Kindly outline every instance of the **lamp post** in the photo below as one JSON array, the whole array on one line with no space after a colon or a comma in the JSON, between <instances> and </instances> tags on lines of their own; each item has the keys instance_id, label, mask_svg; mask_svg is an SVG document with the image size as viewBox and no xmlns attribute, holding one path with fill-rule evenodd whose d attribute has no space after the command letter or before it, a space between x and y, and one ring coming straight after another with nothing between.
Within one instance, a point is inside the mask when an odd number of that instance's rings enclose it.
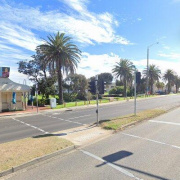
<instances>
[{"instance_id":1,"label":"lamp post","mask_svg":"<svg viewBox=\"0 0 180 180\"><path fill-rule=\"evenodd\" d=\"M159 44L159 42L155 42L157 43L154 43L148 46L147 49L147 78L146 91L146 95L148 95L149 89L149 48L156 44Z\"/></svg>"}]
</instances>

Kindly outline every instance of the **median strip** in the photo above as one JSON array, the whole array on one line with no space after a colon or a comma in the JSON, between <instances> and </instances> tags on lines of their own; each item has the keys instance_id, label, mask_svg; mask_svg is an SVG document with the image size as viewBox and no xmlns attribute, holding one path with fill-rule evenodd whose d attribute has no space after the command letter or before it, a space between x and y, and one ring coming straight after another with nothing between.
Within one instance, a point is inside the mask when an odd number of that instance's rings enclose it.
<instances>
[{"instance_id":1,"label":"median strip","mask_svg":"<svg viewBox=\"0 0 180 180\"><path fill-rule=\"evenodd\" d=\"M0 144L0 164L1 164L0 168L0 172L10 169L12 169L17 166L21 165L28 162L40 157L53 153L71 146L73 145L71 142L62 138L56 137L54 135L50 134L45 134L47 135L35 136L37 137L28 138L11 142Z\"/></svg>"},{"instance_id":2,"label":"median strip","mask_svg":"<svg viewBox=\"0 0 180 180\"><path fill-rule=\"evenodd\" d=\"M106 121L100 121L101 126L106 129L119 130L124 128L125 126L133 124L137 122L138 122L149 119L154 118L158 116L167 112L166 110L160 109L155 109L151 110L147 110L137 113L137 115L136 116L132 114L130 115L114 118Z\"/></svg>"}]
</instances>

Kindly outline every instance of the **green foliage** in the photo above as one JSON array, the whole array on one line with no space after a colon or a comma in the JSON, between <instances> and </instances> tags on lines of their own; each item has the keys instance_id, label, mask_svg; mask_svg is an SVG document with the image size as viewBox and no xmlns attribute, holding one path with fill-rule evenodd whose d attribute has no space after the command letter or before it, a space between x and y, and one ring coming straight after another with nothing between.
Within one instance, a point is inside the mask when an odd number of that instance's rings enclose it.
<instances>
[{"instance_id":1,"label":"green foliage","mask_svg":"<svg viewBox=\"0 0 180 180\"><path fill-rule=\"evenodd\" d=\"M49 99L49 95L55 95L56 91L55 85L54 85L57 79L55 78L57 77L47 77L49 78L44 78L39 81L38 85L38 89L43 96L42 97L44 100L44 95L46 99Z\"/></svg>"},{"instance_id":2,"label":"green foliage","mask_svg":"<svg viewBox=\"0 0 180 180\"><path fill-rule=\"evenodd\" d=\"M80 74L70 74L70 76L69 74L65 80L64 79L63 87L66 89L68 89L68 93L69 92L77 94L77 99L84 100L86 99L86 90L88 87L88 82L85 76Z\"/></svg>"},{"instance_id":3,"label":"green foliage","mask_svg":"<svg viewBox=\"0 0 180 180\"><path fill-rule=\"evenodd\" d=\"M67 102L72 102L76 101L77 97L77 94L75 93L63 93L64 101ZM57 100L58 100L58 99L57 98Z\"/></svg>"},{"instance_id":4,"label":"green foliage","mask_svg":"<svg viewBox=\"0 0 180 180\"><path fill-rule=\"evenodd\" d=\"M155 82L156 84L157 80L158 82L161 76L161 71L156 65L152 64L149 66L149 73L146 68L143 72L143 73L146 79L147 79L147 71L149 75L148 77L149 77L150 90L151 94L153 93L153 86Z\"/></svg>"},{"instance_id":5,"label":"green foliage","mask_svg":"<svg viewBox=\"0 0 180 180\"><path fill-rule=\"evenodd\" d=\"M113 79L113 77L111 73L109 73L105 72L105 73L98 74L98 80L101 79L105 81L103 82L110 83L111 83Z\"/></svg>"},{"instance_id":6,"label":"green foliage","mask_svg":"<svg viewBox=\"0 0 180 180\"><path fill-rule=\"evenodd\" d=\"M45 58L44 59L45 61L49 66L50 71L55 71L56 69L58 76L59 98L59 104L63 104L63 86L62 88L63 73L69 74L67 73L71 72L69 73L74 73L80 60L81 52L76 45L75 45L71 42L72 38L64 35L66 34L64 33L60 33L58 32L57 34L53 36L51 35L48 36L47 39L44 44L41 45L36 48L43 54Z\"/></svg>"},{"instance_id":7,"label":"green foliage","mask_svg":"<svg viewBox=\"0 0 180 180\"><path fill-rule=\"evenodd\" d=\"M125 93L124 92L124 86L117 86L113 88L109 91L109 94L116 94L117 95ZM127 91L127 95L130 95L130 90L128 87Z\"/></svg>"},{"instance_id":8,"label":"green foliage","mask_svg":"<svg viewBox=\"0 0 180 180\"><path fill-rule=\"evenodd\" d=\"M133 73L136 68L135 67L131 61L127 59L120 59L120 62L117 62L113 69L112 70L113 74L117 77L115 78L120 78L120 82L121 81L123 82L124 90L123 94L125 98L126 94L127 84L130 83L128 84L132 84L133 78Z\"/></svg>"},{"instance_id":9,"label":"green foliage","mask_svg":"<svg viewBox=\"0 0 180 180\"><path fill-rule=\"evenodd\" d=\"M175 72L173 70L169 69L167 69L163 77L164 80L169 82L167 83L168 87L168 93L172 92L171 91L171 88L174 84L175 78Z\"/></svg>"}]
</instances>

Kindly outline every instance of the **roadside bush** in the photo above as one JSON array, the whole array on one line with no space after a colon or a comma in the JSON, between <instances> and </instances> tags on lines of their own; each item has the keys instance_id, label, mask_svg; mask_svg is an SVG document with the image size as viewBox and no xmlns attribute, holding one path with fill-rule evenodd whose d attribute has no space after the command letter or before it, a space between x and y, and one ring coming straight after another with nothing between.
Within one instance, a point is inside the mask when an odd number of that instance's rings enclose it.
<instances>
[{"instance_id":1,"label":"roadside bush","mask_svg":"<svg viewBox=\"0 0 180 180\"><path fill-rule=\"evenodd\" d=\"M77 97L77 94L73 93L63 93L63 97L65 102L72 102L76 101ZM58 103L58 98L57 101Z\"/></svg>"},{"instance_id":2,"label":"roadside bush","mask_svg":"<svg viewBox=\"0 0 180 180\"><path fill-rule=\"evenodd\" d=\"M124 92L124 86L117 86L111 89L111 90L109 91L109 95L123 95ZM129 88L127 87L127 96L131 96L132 95L132 93ZM112 98L113 96L111 96ZM115 97L115 96L114 97Z\"/></svg>"}]
</instances>

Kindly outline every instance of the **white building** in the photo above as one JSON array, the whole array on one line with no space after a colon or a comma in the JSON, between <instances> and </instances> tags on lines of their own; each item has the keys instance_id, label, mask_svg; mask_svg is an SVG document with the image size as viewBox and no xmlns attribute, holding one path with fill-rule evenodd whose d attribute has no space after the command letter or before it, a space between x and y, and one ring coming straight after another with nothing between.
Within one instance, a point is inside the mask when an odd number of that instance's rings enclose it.
<instances>
[{"instance_id":1,"label":"white building","mask_svg":"<svg viewBox=\"0 0 180 180\"><path fill-rule=\"evenodd\" d=\"M28 98L24 98L22 97L27 97L28 93L29 91L30 93L30 87L26 85L19 84L12 81L8 78L1 78L0 76L0 112L4 111L19 110L25 110L26 106L27 108L27 104L26 99ZM14 105L12 101L13 97L13 91L16 95L16 102Z\"/></svg>"}]
</instances>

